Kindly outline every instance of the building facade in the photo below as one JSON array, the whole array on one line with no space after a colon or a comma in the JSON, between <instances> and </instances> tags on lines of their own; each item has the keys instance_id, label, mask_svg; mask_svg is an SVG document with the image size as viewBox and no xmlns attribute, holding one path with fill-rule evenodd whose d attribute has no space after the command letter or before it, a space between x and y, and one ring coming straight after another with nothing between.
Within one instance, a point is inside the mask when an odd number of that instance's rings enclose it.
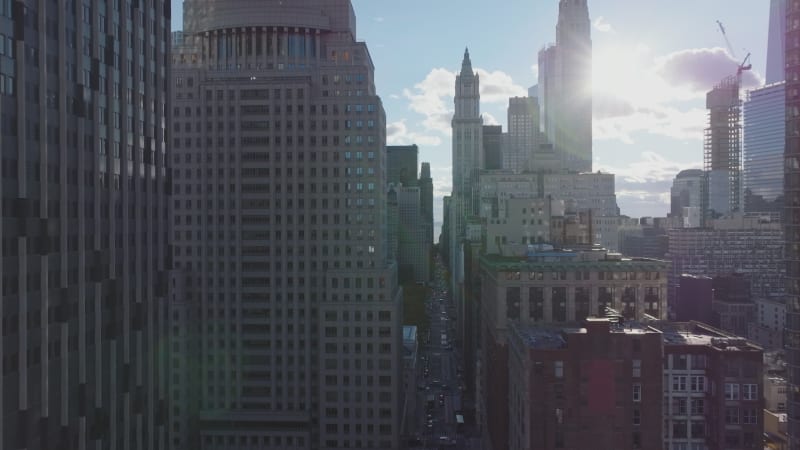
<instances>
[{"instance_id":1,"label":"building facade","mask_svg":"<svg viewBox=\"0 0 800 450\"><path fill-rule=\"evenodd\" d=\"M605 318L589 318L584 328L564 329L520 325L512 327L509 340L509 395L507 403L509 419L509 450L531 450L569 448L582 449L596 448L609 449L662 449L662 348L661 333L651 327L619 325Z\"/></svg>"},{"instance_id":2,"label":"building facade","mask_svg":"<svg viewBox=\"0 0 800 450\"><path fill-rule=\"evenodd\" d=\"M665 381L664 390L664 449L697 448L712 450L743 449L761 450L764 427L762 412L764 406L762 382L763 372L762 349L743 339L698 322L685 323L667 323L654 326L663 332L664 348L663 377Z\"/></svg>"},{"instance_id":3,"label":"building facade","mask_svg":"<svg viewBox=\"0 0 800 450\"><path fill-rule=\"evenodd\" d=\"M698 208L702 207L703 184L705 179L702 169L690 169L683 170L676 175L670 190L671 203L670 212L671 216L682 216L685 207L694 207Z\"/></svg>"},{"instance_id":4,"label":"building facade","mask_svg":"<svg viewBox=\"0 0 800 450\"><path fill-rule=\"evenodd\" d=\"M141 448L166 449L166 362L160 346L166 332L167 278L170 262L168 245L171 159L167 144L169 98L167 94L170 2L158 0L143 5L118 2L2 2L0 9L0 97L2 172L2 329L3 390L0 396L0 448L37 449Z\"/></svg>"},{"instance_id":5,"label":"building facade","mask_svg":"<svg viewBox=\"0 0 800 450\"><path fill-rule=\"evenodd\" d=\"M417 186L418 149L418 145L409 145L405 146L386 146L387 160L387 179L388 183L401 184L406 187Z\"/></svg>"},{"instance_id":6,"label":"building facade","mask_svg":"<svg viewBox=\"0 0 800 450\"><path fill-rule=\"evenodd\" d=\"M743 104L742 187L742 200L745 213L770 213L783 214L783 178L774 175L783 169L783 154L785 142L785 82L780 82L749 91Z\"/></svg>"},{"instance_id":7,"label":"building facade","mask_svg":"<svg viewBox=\"0 0 800 450\"><path fill-rule=\"evenodd\" d=\"M788 422L789 450L800 450L800 98L793 94L800 86L800 17L800 2L789 0L786 4L785 66L786 92L786 140L784 154L784 213L785 221L787 290L786 341L785 350L787 354L788 372L788 407L789 413Z\"/></svg>"},{"instance_id":8,"label":"building facade","mask_svg":"<svg viewBox=\"0 0 800 450\"><path fill-rule=\"evenodd\" d=\"M783 348L784 344L784 336L786 312L786 299L783 297L760 297L753 299L756 306L756 314L755 318L749 325L747 336L749 339L763 348L767 351L778 350Z\"/></svg>"},{"instance_id":9,"label":"building facade","mask_svg":"<svg viewBox=\"0 0 800 450\"><path fill-rule=\"evenodd\" d=\"M539 54L539 95L541 99L543 130L559 155L564 169L580 172L592 172L592 115L591 73L592 61L591 26L588 9L587 0L560 0L555 45L543 49Z\"/></svg>"},{"instance_id":10,"label":"building facade","mask_svg":"<svg viewBox=\"0 0 800 450\"><path fill-rule=\"evenodd\" d=\"M357 40L355 13L349 0L251 1L198 0L185 2L187 14L183 45L174 48L173 99L175 167L174 180L174 284L184 287L172 310L174 316L196 319L173 322L173 339L195 335L200 342L195 353L172 352L169 378L178 380L170 407L170 439L173 449L277 449L400 448L402 404L402 292L397 283L396 266L389 258L387 224L387 158L385 146L385 114L374 84L374 68L366 43Z\"/></svg>"},{"instance_id":11,"label":"building facade","mask_svg":"<svg viewBox=\"0 0 800 450\"><path fill-rule=\"evenodd\" d=\"M480 257L481 282L480 311L481 341L478 365L481 369L477 389L483 397L479 402L484 410L478 412L485 422L487 438L493 448L508 448L508 429L509 425L508 398L509 363L508 336L512 323L532 324L561 323L577 323L591 316L605 316L608 307L614 309L626 317L639 320L647 316L664 319L666 311L665 294L667 265L664 261L619 258L604 251L554 251L542 248L527 255L511 256L484 255Z\"/></svg>"},{"instance_id":12,"label":"building facade","mask_svg":"<svg viewBox=\"0 0 800 450\"><path fill-rule=\"evenodd\" d=\"M766 296L784 293L786 270L782 262L784 257L783 231L780 224L772 222L764 223L757 218L739 218L713 221L708 228L673 228L668 230L669 242L668 258L672 261L669 277L669 296L671 306L675 298L675 290L680 276L684 274L713 276L732 273L741 273L750 278L752 294L756 296Z\"/></svg>"},{"instance_id":13,"label":"building facade","mask_svg":"<svg viewBox=\"0 0 800 450\"><path fill-rule=\"evenodd\" d=\"M540 138L539 124L540 118L538 99L534 97L511 97L507 110L508 130L507 141L502 154L502 169L517 172L521 172L527 169L534 154L538 150Z\"/></svg>"}]
</instances>

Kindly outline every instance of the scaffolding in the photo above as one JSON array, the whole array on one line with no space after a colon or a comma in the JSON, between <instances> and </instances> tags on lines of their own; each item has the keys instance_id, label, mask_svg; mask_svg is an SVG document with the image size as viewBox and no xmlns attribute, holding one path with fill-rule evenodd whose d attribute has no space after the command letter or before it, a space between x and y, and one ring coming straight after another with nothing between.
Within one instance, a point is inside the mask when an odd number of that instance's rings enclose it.
<instances>
[{"instance_id":1,"label":"scaffolding","mask_svg":"<svg viewBox=\"0 0 800 450\"><path fill-rule=\"evenodd\" d=\"M704 131L704 170L706 179L704 183L703 204L704 219L708 218L712 210L718 215L726 215L741 210L741 171L742 157L741 150L742 130L741 119L740 76L728 76L707 93L706 104L708 111L708 127Z\"/></svg>"}]
</instances>

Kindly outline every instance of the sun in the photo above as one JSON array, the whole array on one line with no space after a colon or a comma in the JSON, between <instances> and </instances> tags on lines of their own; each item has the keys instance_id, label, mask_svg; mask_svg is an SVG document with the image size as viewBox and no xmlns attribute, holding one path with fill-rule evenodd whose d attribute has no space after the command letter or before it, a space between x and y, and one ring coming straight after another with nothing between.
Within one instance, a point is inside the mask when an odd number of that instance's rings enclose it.
<instances>
[{"instance_id":1,"label":"sun","mask_svg":"<svg viewBox=\"0 0 800 450\"><path fill-rule=\"evenodd\" d=\"M617 45L607 47L595 48L592 59L592 91L594 96L615 98L637 104L654 100L659 96L660 80L651 71L652 62L648 56L649 50L646 46L640 44L635 46Z\"/></svg>"}]
</instances>

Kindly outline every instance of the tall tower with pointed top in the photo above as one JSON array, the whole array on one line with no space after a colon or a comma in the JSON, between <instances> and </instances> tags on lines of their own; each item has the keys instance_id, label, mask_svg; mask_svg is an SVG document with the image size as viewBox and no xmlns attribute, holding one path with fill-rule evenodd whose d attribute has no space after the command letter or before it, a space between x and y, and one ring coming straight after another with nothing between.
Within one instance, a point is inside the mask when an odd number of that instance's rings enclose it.
<instances>
[{"instance_id":1,"label":"tall tower with pointed top","mask_svg":"<svg viewBox=\"0 0 800 450\"><path fill-rule=\"evenodd\" d=\"M450 227L448 245L452 295L457 304L461 298L461 286L463 282L463 258L462 243L465 239L467 218L478 215L478 175L483 166L482 127L483 123L480 113L480 83L479 76L473 70L468 50L464 54L461 71L456 77L454 101L455 110L452 121L452 176L453 185L449 222Z\"/></svg>"},{"instance_id":2,"label":"tall tower with pointed top","mask_svg":"<svg viewBox=\"0 0 800 450\"><path fill-rule=\"evenodd\" d=\"M588 172L592 171L592 101L591 72L592 62L591 29L587 0L559 0L559 15L556 30L556 44L543 50L539 55L539 63L540 69L539 84L542 88L542 98L543 112L541 120L543 127L555 149L561 155L562 167L571 171Z\"/></svg>"}]
</instances>

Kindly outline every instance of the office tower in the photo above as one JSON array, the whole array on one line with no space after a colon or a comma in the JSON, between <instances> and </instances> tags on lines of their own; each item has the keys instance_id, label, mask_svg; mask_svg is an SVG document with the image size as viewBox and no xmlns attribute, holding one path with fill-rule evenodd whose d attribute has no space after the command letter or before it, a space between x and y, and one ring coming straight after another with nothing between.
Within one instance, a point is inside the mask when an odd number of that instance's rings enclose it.
<instances>
[{"instance_id":1,"label":"office tower","mask_svg":"<svg viewBox=\"0 0 800 450\"><path fill-rule=\"evenodd\" d=\"M3 391L0 395L0 449L166 448L165 363L161 346L165 331L167 272L169 268L168 234L169 178L166 132L168 54L170 2L157 0L145 5L113 2L45 2L3 2L0 11L0 88L2 175L2 326Z\"/></svg>"},{"instance_id":2,"label":"office tower","mask_svg":"<svg viewBox=\"0 0 800 450\"><path fill-rule=\"evenodd\" d=\"M387 183L400 184L404 186L417 186L418 149L418 145L410 145L406 146L386 146L387 159L386 161Z\"/></svg>"},{"instance_id":3,"label":"office tower","mask_svg":"<svg viewBox=\"0 0 800 450\"><path fill-rule=\"evenodd\" d=\"M786 310L786 350L789 377L788 382L788 432L790 441L789 450L800 450L800 136L797 132L800 128L800 98L793 94L800 86L800 29L787 27L785 38L786 122L786 138L784 154L784 213L785 221L787 293ZM791 0L786 6L786 24L800 21L800 4Z\"/></svg>"},{"instance_id":4,"label":"office tower","mask_svg":"<svg viewBox=\"0 0 800 450\"><path fill-rule=\"evenodd\" d=\"M665 382L662 378L662 338L658 330L639 324L619 325L606 318L589 318L584 327L566 328L529 325L512 325L509 334L509 397L506 403L510 419L508 448L514 450L544 450L564 448L597 449L662 449L662 398Z\"/></svg>"},{"instance_id":5,"label":"office tower","mask_svg":"<svg viewBox=\"0 0 800 450\"><path fill-rule=\"evenodd\" d=\"M509 99L509 105L507 110L508 130L507 142L502 153L502 169L521 172L527 169L530 161L538 150L539 144L539 109L538 100L534 97L514 97Z\"/></svg>"},{"instance_id":6,"label":"office tower","mask_svg":"<svg viewBox=\"0 0 800 450\"><path fill-rule=\"evenodd\" d=\"M666 277L668 264L663 261L644 259L629 259L603 251L593 250L559 251L543 245L537 245L528 250L510 255L483 255L479 257L481 285L480 300L480 334L482 341L480 345L478 389L484 397L478 402L485 410L478 413L484 418L492 448L509 448L509 333L513 322L525 324L578 323L590 316L605 316L607 308L613 308L627 318L640 321L648 315L660 319L666 318Z\"/></svg>"},{"instance_id":7,"label":"office tower","mask_svg":"<svg viewBox=\"0 0 800 450\"><path fill-rule=\"evenodd\" d=\"M766 74L766 84L768 85L785 80L784 64L786 25L786 0L771 0L770 5L770 13L768 33L767 61Z\"/></svg>"},{"instance_id":8,"label":"office tower","mask_svg":"<svg viewBox=\"0 0 800 450\"><path fill-rule=\"evenodd\" d=\"M447 247L448 251L448 261L451 277L450 284L452 297L457 305L461 303L462 295L461 284L463 280L463 255L462 244L466 238L467 220L478 215L478 178L480 171L484 166L484 156L482 142L483 121L480 115L480 80L478 74L473 71L469 53L465 50L460 73L456 77L454 102L455 110L452 120L452 194L448 211L449 226Z\"/></svg>"},{"instance_id":9,"label":"office tower","mask_svg":"<svg viewBox=\"0 0 800 450\"><path fill-rule=\"evenodd\" d=\"M706 95L706 106L709 111L709 125L704 132L704 169L707 180L707 189L703 214L706 219L729 215L740 210L741 168L741 102L739 96L739 81L736 76L730 76L719 83Z\"/></svg>"},{"instance_id":10,"label":"office tower","mask_svg":"<svg viewBox=\"0 0 800 450\"><path fill-rule=\"evenodd\" d=\"M173 77L174 153L174 262L173 344L199 340L196 353L171 352L170 378L179 380L171 394L170 440L174 449L274 449L399 448L401 431L402 365L401 296L394 263L388 258L385 129L385 114L374 84L374 68L366 44L357 40L355 16L350 0L202 0L186 2L199 11L194 28L185 31L187 45L175 49Z\"/></svg>"},{"instance_id":11,"label":"office tower","mask_svg":"<svg viewBox=\"0 0 800 450\"><path fill-rule=\"evenodd\" d=\"M484 169L489 170L497 170L502 169L504 146L504 135L502 131L502 126L498 125L484 125L482 132L484 159Z\"/></svg>"},{"instance_id":12,"label":"office tower","mask_svg":"<svg viewBox=\"0 0 800 450\"><path fill-rule=\"evenodd\" d=\"M784 246L784 235L780 224L775 222L765 223L757 218L737 218L710 222L707 228L672 228L667 231L669 245L668 256L672 266L669 277L669 304L673 306L679 277L684 274L713 276L738 272L750 276L752 294L756 296L766 296L784 293L786 270L782 262L785 249L789 250L789 245Z\"/></svg>"},{"instance_id":13,"label":"office tower","mask_svg":"<svg viewBox=\"0 0 800 450\"><path fill-rule=\"evenodd\" d=\"M762 437L764 429L763 412L764 405L762 388L763 376L763 353L762 349L737 336L699 322L679 323L660 322L652 325L663 333L663 390L663 423L664 449L687 448L702 448L710 450L743 449L754 450L763 448Z\"/></svg>"},{"instance_id":14,"label":"office tower","mask_svg":"<svg viewBox=\"0 0 800 450\"><path fill-rule=\"evenodd\" d=\"M424 239L430 249L433 245L433 225L434 221L433 208L433 181L431 175L430 162L422 162L419 179L421 209L423 216L423 220L427 228Z\"/></svg>"},{"instance_id":15,"label":"office tower","mask_svg":"<svg viewBox=\"0 0 800 450\"><path fill-rule=\"evenodd\" d=\"M745 213L766 213L781 214L783 210L783 178L775 175L783 170L783 154L785 142L785 82L779 82L749 91L743 104L742 189L742 199Z\"/></svg>"},{"instance_id":16,"label":"office tower","mask_svg":"<svg viewBox=\"0 0 800 450\"><path fill-rule=\"evenodd\" d=\"M417 186L410 187L390 184L391 208L396 208L396 212L390 212L389 217L391 218L389 224L390 234L397 237L390 240L396 240L396 257L400 283L427 283L430 279L430 254L431 248L425 237L429 229L424 217L421 201L421 189Z\"/></svg>"},{"instance_id":17,"label":"office tower","mask_svg":"<svg viewBox=\"0 0 800 450\"><path fill-rule=\"evenodd\" d=\"M679 172L674 179L670 192L671 201L670 210L671 216L682 216L685 207L702 207L702 198L704 178L703 170L697 169L687 169Z\"/></svg>"},{"instance_id":18,"label":"office tower","mask_svg":"<svg viewBox=\"0 0 800 450\"><path fill-rule=\"evenodd\" d=\"M541 50L538 57L539 71L539 92L542 109L542 129L560 157L564 169L581 172L592 172L592 100L591 73L592 61L591 26L588 10L587 0L560 0L558 21L556 29L556 43Z\"/></svg>"}]
</instances>

